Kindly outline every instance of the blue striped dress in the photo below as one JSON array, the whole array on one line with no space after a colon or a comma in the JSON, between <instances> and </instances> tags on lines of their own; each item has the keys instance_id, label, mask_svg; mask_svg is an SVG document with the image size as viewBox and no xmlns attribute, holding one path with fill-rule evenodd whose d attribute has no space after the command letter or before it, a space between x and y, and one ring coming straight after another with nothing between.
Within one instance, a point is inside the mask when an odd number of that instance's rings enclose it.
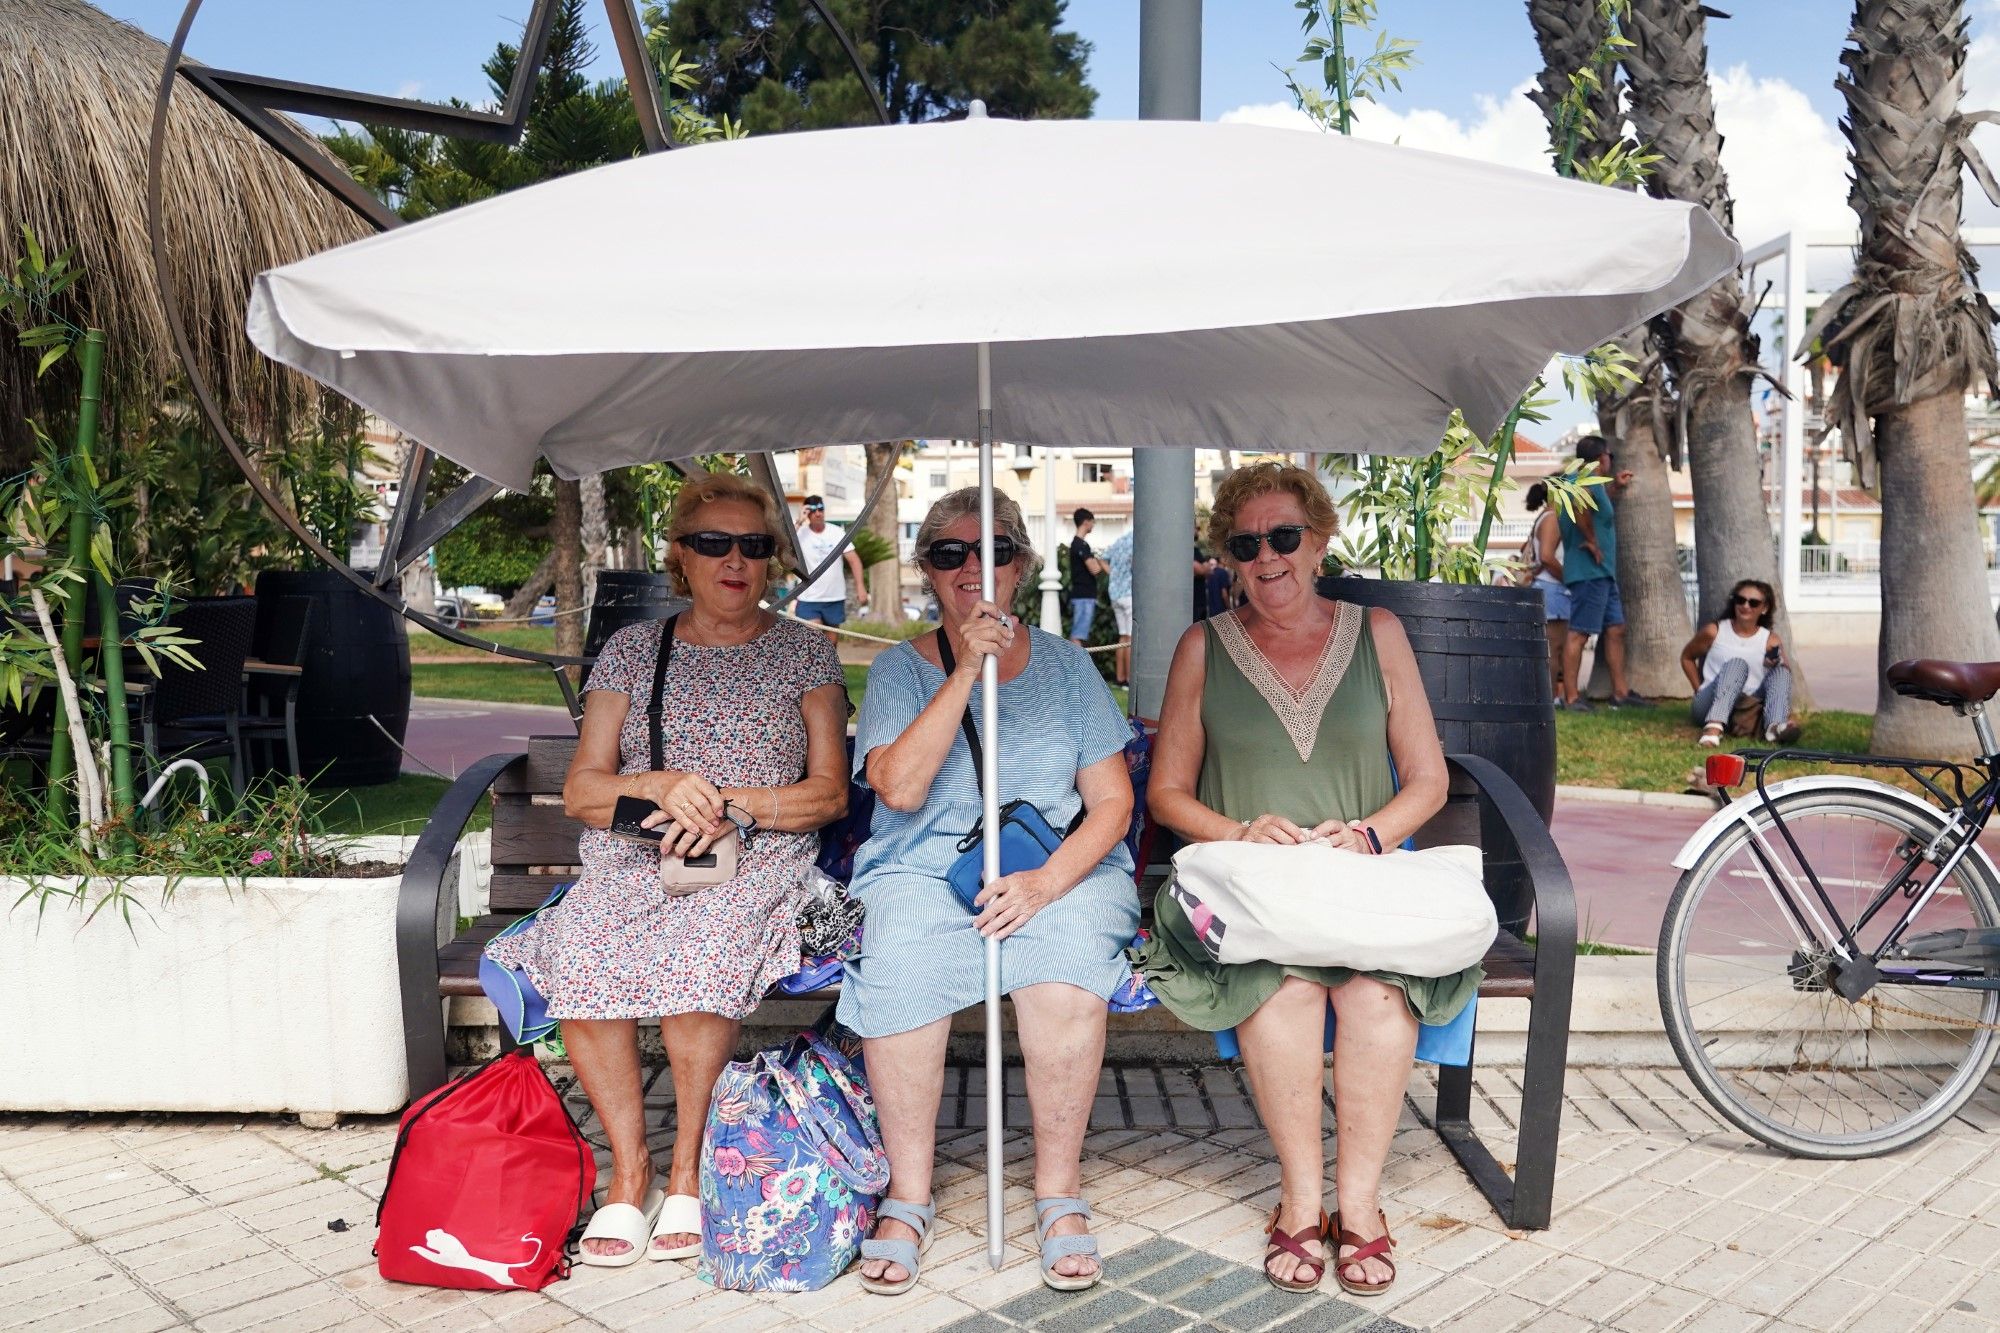
<instances>
[{"instance_id":1,"label":"blue striped dress","mask_svg":"<svg viewBox=\"0 0 2000 1333\"><path fill-rule=\"evenodd\" d=\"M954 742L921 808L904 814L877 802L868 839L857 852L851 890L866 906L861 951L847 962L838 1019L864 1037L889 1036L920 1027L984 1000L984 941L944 877L962 836L979 820L982 807L972 752L961 734ZM999 702L1001 801L1029 799L1057 830L1066 827L1082 807L1075 776L1081 769L1121 752L1131 733L1115 702L1085 652L1061 638L1028 627L1031 658L1019 676L1001 685ZM1108 999L1130 974L1123 952L1138 926L1139 910L1129 855L1121 842L1069 893L1043 909L1000 945L1002 991L1048 982L1068 983ZM854 775L863 783L868 753L897 739L944 683L944 672L903 643L875 659L857 724ZM970 702L975 720L980 716L982 687L975 685Z\"/></svg>"}]
</instances>

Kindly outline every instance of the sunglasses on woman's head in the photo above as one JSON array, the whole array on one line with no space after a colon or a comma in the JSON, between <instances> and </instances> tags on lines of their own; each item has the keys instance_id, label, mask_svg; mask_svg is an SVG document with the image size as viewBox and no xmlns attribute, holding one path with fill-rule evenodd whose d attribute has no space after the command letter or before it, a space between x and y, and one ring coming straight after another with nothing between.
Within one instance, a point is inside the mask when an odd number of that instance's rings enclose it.
<instances>
[{"instance_id":1,"label":"sunglasses on woman's head","mask_svg":"<svg viewBox=\"0 0 2000 1333\"><path fill-rule=\"evenodd\" d=\"M1766 603L1760 598L1754 598L1741 595L1737 595L1732 598L1734 604L1751 608L1762 608Z\"/></svg>"},{"instance_id":2,"label":"sunglasses on woman's head","mask_svg":"<svg viewBox=\"0 0 2000 1333\"><path fill-rule=\"evenodd\" d=\"M1268 542L1273 552L1280 555L1290 555L1298 550L1307 529L1302 525L1281 525L1262 533L1247 532L1233 534L1224 541L1224 547L1233 558L1242 563L1248 563L1256 558L1262 544Z\"/></svg>"},{"instance_id":3,"label":"sunglasses on woman's head","mask_svg":"<svg viewBox=\"0 0 2000 1333\"><path fill-rule=\"evenodd\" d=\"M955 570L963 566L969 557L979 549L979 542L956 539L944 539L931 542L924 558L933 568L943 571ZM1010 565L1017 556L1017 548L1013 540L1006 536L996 536L993 541L993 562L996 568Z\"/></svg>"},{"instance_id":4,"label":"sunglasses on woman's head","mask_svg":"<svg viewBox=\"0 0 2000 1333\"><path fill-rule=\"evenodd\" d=\"M775 539L768 533L745 533L735 534L713 531L704 531L682 536L677 540L685 547L704 557L711 558L725 557L733 544L747 558L753 560L766 560L772 558L776 548Z\"/></svg>"}]
</instances>

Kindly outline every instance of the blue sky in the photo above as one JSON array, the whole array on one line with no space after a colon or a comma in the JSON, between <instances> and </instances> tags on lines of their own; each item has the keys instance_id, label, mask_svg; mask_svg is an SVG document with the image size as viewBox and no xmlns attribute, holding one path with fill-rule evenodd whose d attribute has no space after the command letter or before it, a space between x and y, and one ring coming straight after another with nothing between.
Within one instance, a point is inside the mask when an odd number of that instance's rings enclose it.
<instances>
[{"instance_id":1,"label":"blue sky","mask_svg":"<svg viewBox=\"0 0 2000 1333\"><path fill-rule=\"evenodd\" d=\"M207 0L190 43L191 53L211 63L383 92L404 91L431 98L484 96L479 64L497 41L516 35L529 0L346 0L338 6L292 0ZM1404 85L1407 104L1461 117L1478 114L1480 98L1501 96L1536 69L1536 50L1519 0L1383 0L1385 29L1418 42L1421 66ZM1832 83L1849 9L1843 0L1741 0L1736 17L1710 24L1715 66L1743 65L1806 90L1817 109L1830 118L1839 110ZM1272 100L1283 92L1273 63L1289 63L1298 53L1297 19L1289 0L1208 0L1204 38L1204 113L1212 118L1238 106ZM1068 25L1094 43L1091 78L1101 94L1097 115L1122 118L1136 114L1138 0L1070 0ZM103 8L162 37L170 34L183 8L181 0L101 0ZM608 40L599 44L606 74L616 72ZM602 32L601 13L592 5L592 18Z\"/></svg>"},{"instance_id":2,"label":"blue sky","mask_svg":"<svg viewBox=\"0 0 2000 1333\"><path fill-rule=\"evenodd\" d=\"M1833 84L1849 11L1847 0L1740 0L1731 19L1711 21L1711 64L1728 145L1724 156L1739 198L1738 235L1751 244L1794 225L1851 226L1845 207L1845 147L1836 130L1841 103ZM434 99L486 96L480 64L496 42L515 35L530 0L314 0L207 0L190 41L190 53L210 63L361 89ZM1419 65L1385 107L1364 109L1359 133L1531 167L1543 166L1539 118L1518 94L1539 63L1521 0L1382 0L1383 28L1418 43ZM1286 121L1280 65L1293 63L1299 52L1297 17L1289 0L1207 0L1204 39L1204 116ZM1138 0L1069 0L1068 24L1093 42L1090 77L1099 94L1099 117L1136 115ZM2000 104L2000 0L1973 0L1974 50L1968 76L1969 105ZM106 9L164 37L177 23L183 0L102 0ZM596 4L588 8L600 35L600 69L608 76L618 71Z\"/></svg>"},{"instance_id":3,"label":"blue sky","mask_svg":"<svg viewBox=\"0 0 2000 1333\"><path fill-rule=\"evenodd\" d=\"M1793 228L1849 232L1846 145L1837 128L1842 105L1834 83L1851 7L1847 0L1735 0L1731 19L1710 21L1710 70L1741 242L1750 247ZM515 39L531 0L207 0L188 45L190 54L211 64L377 92L439 100L455 96L477 102L489 95L479 67L497 41ZM1521 96L1540 64L1521 0L1380 0L1382 30L1417 43L1418 66L1384 105L1361 110L1358 135L1547 171L1545 129L1539 112ZM1278 66L1296 62L1301 42L1292 0L1206 0L1202 113L1208 118L1296 125ZM1089 79L1098 92L1097 117L1126 118L1137 112L1138 0L1070 0L1066 23L1093 43ZM1970 0L1972 44L1966 70L1966 109L2000 108L2000 0ZM164 38L177 24L185 0L97 0L109 12ZM599 5L586 7L599 35L599 71L607 78L619 72ZM1837 285L1843 264L1837 251L1815 251L1813 286ZM2000 226L2000 215L1967 180L1967 222ZM1974 140L2000 168L2000 127L1981 127ZM1559 425L1577 412L1558 411Z\"/></svg>"}]
</instances>

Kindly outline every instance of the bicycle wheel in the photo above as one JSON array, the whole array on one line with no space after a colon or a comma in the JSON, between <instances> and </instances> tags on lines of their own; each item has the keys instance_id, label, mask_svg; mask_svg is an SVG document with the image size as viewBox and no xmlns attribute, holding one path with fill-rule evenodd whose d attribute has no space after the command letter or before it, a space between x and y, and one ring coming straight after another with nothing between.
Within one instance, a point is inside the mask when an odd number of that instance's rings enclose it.
<instances>
[{"instance_id":1,"label":"bicycle wheel","mask_svg":"<svg viewBox=\"0 0 2000 1333\"><path fill-rule=\"evenodd\" d=\"M1879 1155L1915 1142L1948 1120L1977 1090L2000 1049L2000 992L1915 986L1891 973L1856 1005L1827 986L1827 949L1805 946L1753 852L1752 833L1738 820L1681 876L1664 917L1657 968L1660 1005L1675 1055L1707 1100L1732 1124L1769 1145L1805 1157L1852 1158ZM1844 922L1851 924L1910 852L1934 836L1943 819L1861 786L1794 791L1775 803ZM2000 893L1983 859L1969 854L1941 885L1905 933L2000 924ZM1749 813L1776 864L1792 875L1823 919L1824 912L1768 811ZM1898 894L1859 937L1863 948L1877 948L1908 902ZM1928 881L1936 867L1926 865L1917 878Z\"/></svg>"}]
</instances>

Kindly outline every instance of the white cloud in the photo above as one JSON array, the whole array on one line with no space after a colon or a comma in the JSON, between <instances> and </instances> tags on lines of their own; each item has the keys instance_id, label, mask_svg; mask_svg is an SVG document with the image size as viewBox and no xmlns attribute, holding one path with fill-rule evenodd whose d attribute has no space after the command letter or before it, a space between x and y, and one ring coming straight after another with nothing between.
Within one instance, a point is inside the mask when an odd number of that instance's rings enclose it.
<instances>
[{"instance_id":1,"label":"white cloud","mask_svg":"<svg viewBox=\"0 0 2000 1333\"><path fill-rule=\"evenodd\" d=\"M1848 165L1845 142L1835 127L1815 111L1805 93L1783 79L1756 77L1739 64L1711 78L1717 122L1724 139L1722 158L1735 204L1735 229L1739 240L1750 247L1792 229L1851 229L1857 224L1846 202Z\"/></svg>"},{"instance_id":2,"label":"white cloud","mask_svg":"<svg viewBox=\"0 0 2000 1333\"><path fill-rule=\"evenodd\" d=\"M1735 201L1738 238L1751 245L1794 227L1841 228L1854 225L1846 204L1846 150L1834 127L1817 114L1803 92L1781 79L1756 77L1739 65L1714 78L1715 113L1725 140L1723 155ZM1435 109L1364 105L1354 121L1357 136L1542 172L1550 170L1543 114L1525 97L1533 81L1524 81L1502 97L1480 97L1476 116L1461 119ZM1224 121L1312 129L1310 120L1287 102L1240 107L1221 116ZM1992 77L2000 87L2000 38L1982 40L1993 44Z\"/></svg>"},{"instance_id":3,"label":"white cloud","mask_svg":"<svg viewBox=\"0 0 2000 1333\"><path fill-rule=\"evenodd\" d=\"M1548 171L1547 132L1540 111L1524 97L1532 81L1513 89L1505 98L1479 97L1480 113L1476 119L1464 122L1441 111L1423 108L1405 109L1368 103L1356 109L1354 125L1357 138L1402 145L1539 171ZM1220 117L1225 122L1259 124L1287 128L1315 129L1312 121L1287 101L1238 107Z\"/></svg>"},{"instance_id":4,"label":"white cloud","mask_svg":"<svg viewBox=\"0 0 2000 1333\"><path fill-rule=\"evenodd\" d=\"M424 84L420 81L412 80L402 83L393 95L398 98L411 100L420 99Z\"/></svg>"}]
</instances>

